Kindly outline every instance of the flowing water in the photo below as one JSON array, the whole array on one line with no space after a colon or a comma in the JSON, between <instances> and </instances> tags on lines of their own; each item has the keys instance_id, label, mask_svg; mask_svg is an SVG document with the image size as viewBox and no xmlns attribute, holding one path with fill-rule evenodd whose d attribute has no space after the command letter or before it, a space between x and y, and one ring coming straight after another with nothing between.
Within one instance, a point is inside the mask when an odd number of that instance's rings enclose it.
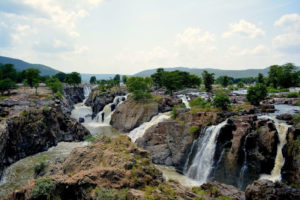
<instances>
[{"instance_id":1,"label":"flowing water","mask_svg":"<svg viewBox=\"0 0 300 200\"><path fill-rule=\"evenodd\" d=\"M198 145L194 145L197 147L197 152L190 166L186 165L185 174L187 176L190 178L197 180L201 184L206 182L208 178L213 167L213 160L215 152L216 142L216 140L222 127L226 125L227 124L227 120L215 126L211 126L206 129L205 134L203 137L199 137L198 140ZM189 160L186 161L189 162Z\"/></svg>"},{"instance_id":2,"label":"flowing water","mask_svg":"<svg viewBox=\"0 0 300 200\"><path fill-rule=\"evenodd\" d=\"M278 133L279 139L279 143L277 146L277 152L276 154L274 166L272 170L270 175L266 175L266 174L261 175L260 179L267 179L275 182L276 181L281 181L281 170L284 164L285 160L282 153L282 150L287 141L286 138L289 126L287 124L283 123L281 123L277 120L273 118L273 120L275 123L276 128Z\"/></svg>"},{"instance_id":3,"label":"flowing water","mask_svg":"<svg viewBox=\"0 0 300 200\"><path fill-rule=\"evenodd\" d=\"M160 113L152 118L149 122L146 122L141 125L133 130L127 135L131 138L132 142L135 142L138 138L142 137L147 130L154 125L155 125L167 119L170 119L170 112L166 112L168 113Z\"/></svg>"},{"instance_id":4,"label":"flowing water","mask_svg":"<svg viewBox=\"0 0 300 200\"><path fill-rule=\"evenodd\" d=\"M178 97L182 100L183 104L187 107L186 108L190 109L192 107L190 107L188 99L186 95L177 95L177 97Z\"/></svg>"}]
</instances>

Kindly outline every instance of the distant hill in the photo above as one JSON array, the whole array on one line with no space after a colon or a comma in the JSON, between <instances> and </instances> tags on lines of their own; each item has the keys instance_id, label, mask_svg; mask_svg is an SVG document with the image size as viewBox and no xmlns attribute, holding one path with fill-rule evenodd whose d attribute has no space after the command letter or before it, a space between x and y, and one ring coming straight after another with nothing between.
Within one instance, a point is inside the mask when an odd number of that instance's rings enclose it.
<instances>
[{"instance_id":1,"label":"distant hill","mask_svg":"<svg viewBox=\"0 0 300 200\"><path fill-rule=\"evenodd\" d=\"M16 70L19 71L25 70L29 68L35 68L40 70L42 76L47 75L51 76L57 74L55 73L61 72L57 70L47 66L40 64L33 64L17 59L6 57L0 56L0 63L3 64L13 64Z\"/></svg>"},{"instance_id":2,"label":"distant hill","mask_svg":"<svg viewBox=\"0 0 300 200\"><path fill-rule=\"evenodd\" d=\"M214 73L216 77L217 77L225 75L236 78L250 77L254 77L261 73L264 75L268 75L269 68L259 69L236 70L224 70L209 68L197 69L199 68L197 68L175 67L173 68L165 68L164 67L165 71L172 71L177 70L186 71L190 73L195 74L199 76L201 76L202 72L205 70L209 72L210 73ZM134 76L143 76L141 77L149 76L154 73L155 73L157 69L151 69L149 70L145 70L138 73L134 74Z\"/></svg>"}]
</instances>

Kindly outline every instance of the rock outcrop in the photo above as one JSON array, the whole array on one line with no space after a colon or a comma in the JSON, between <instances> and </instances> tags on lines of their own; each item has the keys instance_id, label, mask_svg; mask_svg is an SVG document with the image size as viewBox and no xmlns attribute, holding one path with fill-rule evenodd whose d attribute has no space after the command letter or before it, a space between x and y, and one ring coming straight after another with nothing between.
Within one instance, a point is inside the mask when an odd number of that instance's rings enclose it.
<instances>
[{"instance_id":1,"label":"rock outcrop","mask_svg":"<svg viewBox=\"0 0 300 200\"><path fill-rule=\"evenodd\" d=\"M39 109L35 108L25 110L18 115L2 120L0 124L0 174L5 167L27 156L43 151L45 151L52 146L56 146L59 141L82 141L85 135L89 135L89 131L77 122L66 115L62 112L60 106L54 106L50 107L46 106Z\"/></svg>"},{"instance_id":2,"label":"rock outcrop","mask_svg":"<svg viewBox=\"0 0 300 200\"><path fill-rule=\"evenodd\" d=\"M278 182L274 183L268 180L257 180L259 181L255 181L250 185L248 186L245 193L246 197L247 200L259 200L263 199L268 200L293 200L300 199L300 191L299 189L295 189Z\"/></svg>"},{"instance_id":3,"label":"rock outcrop","mask_svg":"<svg viewBox=\"0 0 300 200\"><path fill-rule=\"evenodd\" d=\"M297 100L298 102L299 98L269 98L271 99L267 99L263 102L269 104L287 104L295 106L297 105Z\"/></svg>"},{"instance_id":4,"label":"rock outcrop","mask_svg":"<svg viewBox=\"0 0 300 200\"><path fill-rule=\"evenodd\" d=\"M84 92L84 88L82 87L65 87L63 90L63 95L67 100L68 104L72 106L75 104L83 102L84 98L85 100Z\"/></svg>"},{"instance_id":5,"label":"rock outcrop","mask_svg":"<svg viewBox=\"0 0 300 200\"><path fill-rule=\"evenodd\" d=\"M156 101L155 100L150 102L146 103L137 102L131 98L130 98L122 104L118 106L114 113L113 114L111 120L111 125L115 128L122 132L129 132L135 128L141 125L142 123L150 121L152 117L156 115L161 112L164 112L171 111L173 106L182 103L181 99L175 98L161 98L160 100Z\"/></svg>"},{"instance_id":6,"label":"rock outcrop","mask_svg":"<svg viewBox=\"0 0 300 200\"><path fill-rule=\"evenodd\" d=\"M127 94L123 91L107 92L102 92L97 89L93 89L91 93L89 95L86 101L85 100L85 105L88 106L92 107L93 115L94 118L100 111L102 111L105 106L106 105L113 102L114 98L117 96L124 96Z\"/></svg>"}]
</instances>

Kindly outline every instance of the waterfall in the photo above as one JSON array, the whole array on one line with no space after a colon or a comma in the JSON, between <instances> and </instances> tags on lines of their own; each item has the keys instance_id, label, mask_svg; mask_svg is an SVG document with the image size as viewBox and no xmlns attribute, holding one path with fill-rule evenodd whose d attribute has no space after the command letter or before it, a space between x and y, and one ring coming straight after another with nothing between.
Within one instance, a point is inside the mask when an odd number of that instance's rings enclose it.
<instances>
[{"instance_id":1,"label":"waterfall","mask_svg":"<svg viewBox=\"0 0 300 200\"><path fill-rule=\"evenodd\" d=\"M186 95L178 95L177 97L181 98L182 102L185 104L186 108L190 108L189 109L191 108L189 104L188 97L187 99Z\"/></svg>"},{"instance_id":2,"label":"waterfall","mask_svg":"<svg viewBox=\"0 0 300 200\"><path fill-rule=\"evenodd\" d=\"M247 151L246 147L248 136L251 134L248 134L245 138L245 140L243 146L244 159L242 167L240 171L238 182L238 187L241 188L243 187L245 179L244 181L244 179L246 174L248 170L248 164Z\"/></svg>"},{"instance_id":3,"label":"waterfall","mask_svg":"<svg viewBox=\"0 0 300 200\"><path fill-rule=\"evenodd\" d=\"M277 146L277 151L274 166L272 170L270 175L261 175L260 179L267 179L273 181L281 181L281 170L284 164L285 160L282 153L282 150L285 144L287 143L286 138L289 126L288 125L284 123L280 123L276 120L274 120L275 124L279 137L279 143Z\"/></svg>"},{"instance_id":4,"label":"waterfall","mask_svg":"<svg viewBox=\"0 0 300 200\"><path fill-rule=\"evenodd\" d=\"M213 162L215 151L216 144L216 140L222 127L223 127L227 124L227 120L215 126L211 126L206 129L205 134L203 137L199 137L197 143L198 143L197 148L197 152L189 168L185 171L185 175L193 179L195 179L201 183L205 183L207 180L213 167Z\"/></svg>"},{"instance_id":5,"label":"waterfall","mask_svg":"<svg viewBox=\"0 0 300 200\"><path fill-rule=\"evenodd\" d=\"M84 94L86 100L91 91L91 86L85 85L84 84L83 90L84 88Z\"/></svg>"},{"instance_id":6,"label":"waterfall","mask_svg":"<svg viewBox=\"0 0 300 200\"><path fill-rule=\"evenodd\" d=\"M167 119L170 119L170 112L166 112L168 113L161 113L155 116L148 122L143 123L143 124L136 128L131 131L128 135L131 138L132 142L135 142L138 138L143 137L144 133L151 127Z\"/></svg>"}]
</instances>

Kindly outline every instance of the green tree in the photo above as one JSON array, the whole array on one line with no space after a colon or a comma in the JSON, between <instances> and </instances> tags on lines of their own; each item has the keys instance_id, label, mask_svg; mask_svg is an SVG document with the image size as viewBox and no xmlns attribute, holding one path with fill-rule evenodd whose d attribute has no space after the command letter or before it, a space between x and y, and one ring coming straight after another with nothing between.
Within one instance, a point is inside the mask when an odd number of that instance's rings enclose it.
<instances>
[{"instance_id":1,"label":"green tree","mask_svg":"<svg viewBox=\"0 0 300 200\"><path fill-rule=\"evenodd\" d=\"M144 77L131 77L127 80L126 84L130 93L131 91L133 94L133 98L138 101L139 100L146 100L151 98L150 89L148 84Z\"/></svg>"},{"instance_id":2,"label":"green tree","mask_svg":"<svg viewBox=\"0 0 300 200\"><path fill-rule=\"evenodd\" d=\"M247 91L246 99L247 97L247 99L251 104L256 106L260 104L259 103L267 97L267 87L263 84L257 84L257 85L249 87Z\"/></svg>"},{"instance_id":3,"label":"green tree","mask_svg":"<svg viewBox=\"0 0 300 200\"><path fill-rule=\"evenodd\" d=\"M62 93L63 89L63 85L61 81L60 83L60 80L54 76L52 77L49 79L48 79L46 83L48 87L52 90L53 93L57 93L58 92Z\"/></svg>"},{"instance_id":4,"label":"green tree","mask_svg":"<svg viewBox=\"0 0 300 200\"><path fill-rule=\"evenodd\" d=\"M264 77L262 73L259 73L258 76L257 80L258 78L258 83L262 84L266 83L264 81Z\"/></svg>"},{"instance_id":5,"label":"green tree","mask_svg":"<svg viewBox=\"0 0 300 200\"><path fill-rule=\"evenodd\" d=\"M9 78L4 78L6 79L0 80L0 91L3 96L5 91L6 92L7 90L9 96L10 94L10 90L16 87L16 83Z\"/></svg>"},{"instance_id":6,"label":"green tree","mask_svg":"<svg viewBox=\"0 0 300 200\"><path fill-rule=\"evenodd\" d=\"M13 82L17 81L17 72L14 67L14 65L10 64L4 64L6 65L2 65L0 68L0 79L4 79L8 78L13 81L15 81Z\"/></svg>"},{"instance_id":7,"label":"green tree","mask_svg":"<svg viewBox=\"0 0 300 200\"><path fill-rule=\"evenodd\" d=\"M73 72L69 74L67 74L65 81L67 83L70 85L76 86L80 84L81 82L81 77L79 73L77 72Z\"/></svg>"},{"instance_id":8,"label":"green tree","mask_svg":"<svg viewBox=\"0 0 300 200\"><path fill-rule=\"evenodd\" d=\"M95 76L91 76L90 81L91 84L96 84L97 81Z\"/></svg>"},{"instance_id":9,"label":"green tree","mask_svg":"<svg viewBox=\"0 0 300 200\"><path fill-rule=\"evenodd\" d=\"M215 107L220 108L224 111L228 110L229 106L230 108L230 103L231 103L229 98L228 95L227 95L223 93L217 93L213 100L213 104Z\"/></svg>"},{"instance_id":10,"label":"green tree","mask_svg":"<svg viewBox=\"0 0 300 200\"><path fill-rule=\"evenodd\" d=\"M228 76L221 76L218 78L218 82L225 88L229 85L230 80Z\"/></svg>"},{"instance_id":11,"label":"green tree","mask_svg":"<svg viewBox=\"0 0 300 200\"><path fill-rule=\"evenodd\" d=\"M244 88L244 84L241 80L239 83L238 81L237 87L240 88Z\"/></svg>"},{"instance_id":12,"label":"green tree","mask_svg":"<svg viewBox=\"0 0 300 200\"><path fill-rule=\"evenodd\" d=\"M57 78L62 82L64 82L67 76L67 74L62 72L58 72L60 73L55 74L56 79Z\"/></svg>"},{"instance_id":13,"label":"green tree","mask_svg":"<svg viewBox=\"0 0 300 200\"><path fill-rule=\"evenodd\" d=\"M120 84L121 79L119 74L116 74L113 79L114 80L114 84L117 86L121 85Z\"/></svg>"},{"instance_id":14,"label":"green tree","mask_svg":"<svg viewBox=\"0 0 300 200\"><path fill-rule=\"evenodd\" d=\"M171 72L164 72L163 76L162 83L167 90L170 95L174 95L173 94L174 91L182 89L185 86L182 84L183 80L178 76L178 71L173 71Z\"/></svg>"},{"instance_id":15,"label":"green tree","mask_svg":"<svg viewBox=\"0 0 300 200\"><path fill-rule=\"evenodd\" d=\"M39 77L40 71L38 69L32 68L28 68L25 73L26 81L27 84L32 88L38 84L39 82L40 84L40 75Z\"/></svg>"},{"instance_id":16,"label":"green tree","mask_svg":"<svg viewBox=\"0 0 300 200\"><path fill-rule=\"evenodd\" d=\"M122 81L125 85L126 84L128 77L125 75L123 75L122 77Z\"/></svg>"},{"instance_id":17,"label":"green tree","mask_svg":"<svg viewBox=\"0 0 300 200\"><path fill-rule=\"evenodd\" d=\"M210 73L205 70L206 71L203 71L202 75L205 87L207 92L211 92L212 90L212 85L214 82L214 73Z\"/></svg>"},{"instance_id":18,"label":"green tree","mask_svg":"<svg viewBox=\"0 0 300 200\"><path fill-rule=\"evenodd\" d=\"M165 72L163 68L158 68L155 74L152 74L151 77L153 80L156 88L160 88L163 87L163 77Z\"/></svg>"}]
</instances>

